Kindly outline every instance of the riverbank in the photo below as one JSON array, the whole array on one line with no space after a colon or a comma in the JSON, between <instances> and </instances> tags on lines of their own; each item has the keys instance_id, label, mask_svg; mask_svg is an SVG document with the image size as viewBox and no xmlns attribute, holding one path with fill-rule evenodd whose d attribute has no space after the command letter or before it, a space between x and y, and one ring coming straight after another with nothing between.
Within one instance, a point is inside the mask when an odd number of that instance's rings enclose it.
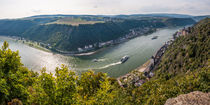
<instances>
[{"instance_id":1,"label":"riverbank","mask_svg":"<svg viewBox=\"0 0 210 105\"><path fill-rule=\"evenodd\" d=\"M52 51L39 45L38 42L31 41L25 40L16 40L19 42L29 46L37 49L40 50L47 52L51 52Z\"/></svg>"},{"instance_id":2,"label":"riverbank","mask_svg":"<svg viewBox=\"0 0 210 105\"><path fill-rule=\"evenodd\" d=\"M126 84L132 84L129 82L137 82L139 80L140 80L139 82L143 82L137 85L139 85L144 84L142 83L146 81L146 79L147 78L143 77L143 73L145 73L151 62L151 59L149 59L149 60L144 63L144 64L140 66L136 69L124 75L117 78L116 78L118 82L119 85L123 87L127 87L128 85ZM139 78L142 77L144 78L144 80Z\"/></svg>"},{"instance_id":3,"label":"riverbank","mask_svg":"<svg viewBox=\"0 0 210 105\"><path fill-rule=\"evenodd\" d=\"M63 54L61 55L70 56L89 56L100 52L106 49L107 48L109 47L104 47L106 48L103 48L93 51L85 53L73 54Z\"/></svg>"},{"instance_id":4,"label":"riverbank","mask_svg":"<svg viewBox=\"0 0 210 105\"><path fill-rule=\"evenodd\" d=\"M2 36L18 42L26 45L30 47L35 48L39 50L44 51L49 53L53 53L60 54L66 56L74 56L78 57L83 56L90 56L100 52L108 48L118 45L122 43L124 43L139 36L140 36L142 35L138 35L134 37L124 40L120 42L105 46L105 47L98 48L98 49L85 52L79 53L69 52L58 50L51 50L51 47L46 44L43 43L30 40L27 40L23 38L14 36L8 36L0 35ZM156 30L149 33L147 33L143 36L145 36L149 34L151 34L157 31L157 30L161 30L160 29L156 29Z\"/></svg>"},{"instance_id":5,"label":"riverbank","mask_svg":"<svg viewBox=\"0 0 210 105\"><path fill-rule=\"evenodd\" d=\"M125 75L118 78L117 79L117 80L120 85L120 86L125 87L126 87L131 84L136 86L140 86L147 81L152 77L155 75L152 72L159 64L162 57L165 52L170 44L172 44L173 40L169 40L171 41L164 42L166 43L162 46L160 48L148 61L136 69L137 70L132 71L129 73Z\"/></svg>"},{"instance_id":6,"label":"riverbank","mask_svg":"<svg viewBox=\"0 0 210 105\"><path fill-rule=\"evenodd\" d=\"M191 29L189 26L186 30L186 28L179 30L173 34L173 38L170 40L166 42L165 43L165 44L161 46L159 50L157 50L157 52L145 63L139 67L135 70L130 72L130 73L124 75L117 78L117 80L120 86L125 87L130 86L128 85L140 86L154 76L153 70L155 70L158 66L161 60L161 59L168 47L169 46L173 43L175 39L181 36L185 36L189 34Z\"/></svg>"},{"instance_id":7,"label":"riverbank","mask_svg":"<svg viewBox=\"0 0 210 105\"><path fill-rule=\"evenodd\" d=\"M41 50L46 52L50 52L52 51L48 49L41 46L40 45L38 42L27 40L21 39L21 37L11 36L0 35L2 37L15 41L19 43L22 43L30 47L35 48L39 50Z\"/></svg>"},{"instance_id":8,"label":"riverbank","mask_svg":"<svg viewBox=\"0 0 210 105\"><path fill-rule=\"evenodd\" d=\"M23 43L19 43L18 45L16 41L10 41L8 40L10 43L10 47L14 50L19 50L21 57L23 60L23 64L27 66L29 68L35 70L39 70L41 69L36 67L46 67L49 72L54 71L54 67L61 65L59 64L64 64L69 66L71 70L75 70L79 72L84 72L91 69L97 72L102 72L106 73L111 77L117 78L118 77L124 75L133 70L134 70L151 58L151 57L162 45L165 42L173 37L172 34L176 32L179 28L165 28L160 30L159 30L149 35L143 35L139 37L132 39L120 44L109 47L105 47L103 50L91 55L87 56L80 56L76 57L72 56L63 56L62 54L56 53L46 53L40 50L32 48L33 47L29 48L28 46L24 46ZM122 64L112 66L108 66L106 65L111 65L119 61L124 55L128 55L130 58L128 61ZM104 61L98 62L93 62L94 59L105 59ZM154 36L158 36L158 38L154 40L150 39ZM5 40L4 38L0 38L1 39Z\"/></svg>"},{"instance_id":9,"label":"riverbank","mask_svg":"<svg viewBox=\"0 0 210 105\"><path fill-rule=\"evenodd\" d=\"M93 47L87 50L79 51L67 51L57 50L59 49L54 48L49 44L41 43L43 42L38 42L26 39L21 37L13 36L6 36L12 38L18 41L31 47L36 48L40 50L48 52L55 53L67 56L89 56L97 53L104 50L105 49L109 47L117 45L125 42L140 36L145 35L151 34L157 31L158 30L160 30L160 28L155 28L147 29L148 28L140 30L135 29L131 29L130 32L123 37L118 38L118 39L105 42L97 43L100 45L96 48ZM87 45L87 47L89 46L91 45ZM79 48L77 49L81 49L83 48ZM91 46L93 46L92 44Z\"/></svg>"},{"instance_id":10,"label":"riverbank","mask_svg":"<svg viewBox=\"0 0 210 105\"><path fill-rule=\"evenodd\" d=\"M47 48L41 46L39 42L37 42L29 40L22 39L19 37L11 36L7 36L1 35L1 37L5 37L6 38L17 42L20 43L24 44L30 47L35 48L39 50L51 53L55 53L67 56L83 56L92 55L105 49L106 48L102 48L98 50L90 52L85 53L73 54L64 54L57 52L51 50Z\"/></svg>"},{"instance_id":11,"label":"riverbank","mask_svg":"<svg viewBox=\"0 0 210 105\"><path fill-rule=\"evenodd\" d=\"M110 47L123 43L140 36L147 35L151 34L157 31L158 30L160 30L160 28L153 28L151 29L144 29L144 31L137 31L136 29L132 29L131 28L130 33L127 34L123 37L117 38L119 39L112 40L105 42L98 42L92 45L87 45L83 48L78 48L78 51L65 51L54 48L53 49L54 52L57 53L68 56L89 56L101 51L106 48L109 47Z\"/></svg>"}]
</instances>

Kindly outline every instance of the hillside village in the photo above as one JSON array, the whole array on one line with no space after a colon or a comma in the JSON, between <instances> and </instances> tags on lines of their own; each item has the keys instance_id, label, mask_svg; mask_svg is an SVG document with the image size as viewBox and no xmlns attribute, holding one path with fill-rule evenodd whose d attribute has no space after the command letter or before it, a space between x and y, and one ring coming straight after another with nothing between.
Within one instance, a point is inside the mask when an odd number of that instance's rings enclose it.
<instances>
[{"instance_id":1,"label":"hillside village","mask_svg":"<svg viewBox=\"0 0 210 105\"><path fill-rule=\"evenodd\" d=\"M85 53L93 51L106 47L122 43L129 40L130 39L143 35L145 35L153 32L156 31L156 28L152 28L152 25L151 28L146 27L144 28L138 28L130 29L128 34L124 35L124 37L119 37L118 39L114 40L107 41L105 42L101 42L95 43L91 45L85 45L85 46L81 48L82 47L77 48L77 51L62 51L57 49L53 49L56 51L60 53L67 54L78 54ZM187 28L186 30L185 28L176 32L177 36L177 37L181 35L187 35L189 33ZM45 45L48 46L45 48L51 48L50 44ZM168 41L167 43L169 43Z\"/></svg>"},{"instance_id":2,"label":"hillside village","mask_svg":"<svg viewBox=\"0 0 210 105\"><path fill-rule=\"evenodd\" d=\"M86 45L82 48L78 48L78 52L75 53L81 53L90 51L98 49L109 46L121 43L133 38L134 38L141 35L148 34L155 31L156 29L146 27L144 28L138 28L130 29L128 34L127 34L123 37L119 37L119 38L115 40L111 40L106 42L99 42L92 45Z\"/></svg>"}]
</instances>

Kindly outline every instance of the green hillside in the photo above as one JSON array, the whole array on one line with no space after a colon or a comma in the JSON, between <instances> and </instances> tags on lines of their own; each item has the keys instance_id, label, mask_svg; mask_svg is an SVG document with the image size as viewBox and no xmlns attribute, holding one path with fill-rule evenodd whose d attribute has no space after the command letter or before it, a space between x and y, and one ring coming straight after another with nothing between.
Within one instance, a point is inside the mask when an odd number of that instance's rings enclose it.
<instances>
[{"instance_id":1,"label":"green hillside","mask_svg":"<svg viewBox=\"0 0 210 105\"><path fill-rule=\"evenodd\" d=\"M37 23L33 21L29 20L20 20L16 19L18 20L0 20L0 35L15 36L21 36L23 33L24 32L30 28L37 25Z\"/></svg>"},{"instance_id":2,"label":"green hillside","mask_svg":"<svg viewBox=\"0 0 210 105\"><path fill-rule=\"evenodd\" d=\"M128 89L122 89L125 90L118 95L122 98L119 102L121 104L124 100L123 104L127 104L134 103L132 104L153 105L163 105L168 98L176 97L181 94L185 94L194 91L198 91L209 92L210 90L210 47L210 19L208 18L203 20L197 24L192 28L192 33L186 36L182 36L175 40L175 42L171 45L169 47L163 56L159 65L157 69L154 70L155 76L150 80L138 88L134 87L128 87Z\"/></svg>"},{"instance_id":3,"label":"green hillside","mask_svg":"<svg viewBox=\"0 0 210 105\"><path fill-rule=\"evenodd\" d=\"M173 44L172 43L164 55L160 64L155 71L155 76L139 87L128 86L126 89L119 86L114 78L110 78L104 73L95 73L91 71L85 72L79 76L75 74L75 72L68 70L68 68L64 66L60 68L56 68L54 76L46 72L45 68L42 69L40 74L34 72L27 69L21 62L19 54L8 49L8 44L6 41L0 50L0 104L4 105L9 104L15 104L22 105L20 104L37 105L58 105L62 104L69 105L71 104L76 105L99 105L103 104L110 105L132 105L136 104L145 105L163 105L168 98L175 97L179 95L195 91L209 92L210 88L210 50L210 19L208 18L200 22L193 27L190 35L178 37Z\"/></svg>"},{"instance_id":4,"label":"green hillside","mask_svg":"<svg viewBox=\"0 0 210 105\"><path fill-rule=\"evenodd\" d=\"M167 19L163 22L168 26L185 26L187 23L188 25L192 24L192 20L188 18L171 18Z\"/></svg>"},{"instance_id":5,"label":"green hillside","mask_svg":"<svg viewBox=\"0 0 210 105\"><path fill-rule=\"evenodd\" d=\"M32 17L14 20L0 20L0 35L15 36L19 36L30 40L35 41L41 42L47 45L49 44L54 49L65 51L77 51L77 48L83 48L87 45L91 45L99 43L117 39L124 36L130 32L130 29L134 29L138 28L142 30L140 31L145 34L148 32L151 32L158 28L178 26L183 26L196 23L193 19L189 18L164 18L160 17L156 18L154 17L146 18L144 17L136 19L126 19L97 16L73 16L63 17L62 15L57 17L55 16L46 16ZM66 20L70 23L74 23L76 18L77 23L79 19L86 22L90 22L91 24L81 23L83 24L77 24L77 26L66 24L61 23L57 24L56 22ZM96 21L103 21L102 23L100 22L99 23ZM147 29L150 29L144 32L142 32ZM92 24L92 20L94 23Z\"/></svg>"},{"instance_id":6,"label":"green hillside","mask_svg":"<svg viewBox=\"0 0 210 105\"><path fill-rule=\"evenodd\" d=\"M158 28L165 27L164 23L156 22L143 21L131 20L127 20L123 22L113 22L99 23L91 25L88 24L84 25L80 25L76 27L75 26L67 25L52 24L50 25L42 25L35 27L32 28L28 30L23 33L23 37L28 38L28 39L42 42L46 43L50 43L54 47L61 50L66 50L68 51L77 50L78 47L83 47L87 45L93 44L97 42L103 42L113 40L123 36L129 32L129 29L133 29L134 28L139 27L143 28L152 26L154 28ZM60 36L55 42L54 39L58 37L56 36Z\"/></svg>"}]
</instances>

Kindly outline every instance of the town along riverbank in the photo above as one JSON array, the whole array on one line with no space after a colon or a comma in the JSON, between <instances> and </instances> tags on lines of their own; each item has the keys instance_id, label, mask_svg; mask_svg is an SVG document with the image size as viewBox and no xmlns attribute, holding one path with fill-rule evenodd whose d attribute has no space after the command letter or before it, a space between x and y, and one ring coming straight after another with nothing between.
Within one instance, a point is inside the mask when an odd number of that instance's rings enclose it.
<instances>
[{"instance_id":1,"label":"town along riverbank","mask_svg":"<svg viewBox=\"0 0 210 105\"><path fill-rule=\"evenodd\" d=\"M86 45L83 47L79 47L77 51L65 51L54 48L53 46L47 43L38 42L26 39L21 37L12 36L9 38L12 38L18 41L31 47L37 48L37 49L49 52L60 54L67 56L87 56L92 55L98 52L102 51L107 48L113 46L123 43L139 36L148 35L152 33L157 32L155 31L160 29L154 28L133 28L135 29L130 29L128 34L127 34L122 37L120 37L116 39L105 42L98 42L91 45Z\"/></svg>"},{"instance_id":2,"label":"town along riverbank","mask_svg":"<svg viewBox=\"0 0 210 105\"><path fill-rule=\"evenodd\" d=\"M147 81L154 76L154 75L153 71L157 69L158 66L161 61L161 59L168 47L172 44L175 39L181 36L185 36L189 34L191 31L191 27L187 27L189 28L184 28L179 30L173 34L173 39L172 39L168 41L162 46L160 48L148 61L139 67L135 70L125 75L118 77L117 80L120 86L125 87L132 86L136 86L136 87L140 86L146 82Z\"/></svg>"}]
</instances>

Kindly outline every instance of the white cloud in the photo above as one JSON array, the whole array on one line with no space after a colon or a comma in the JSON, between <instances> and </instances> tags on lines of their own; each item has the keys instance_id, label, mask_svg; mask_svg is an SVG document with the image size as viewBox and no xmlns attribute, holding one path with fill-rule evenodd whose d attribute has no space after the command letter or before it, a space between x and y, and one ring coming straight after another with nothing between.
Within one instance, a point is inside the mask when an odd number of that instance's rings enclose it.
<instances>
[{"instance_id":1,"label":"white cloud","mask_svg":"<svg viewBox=\"0 0 210 105\"><path fill-rule=\"evenodd\" d=\"M132 14L153 13L177 13L186 14L199 15L210 14L210 0L0 0L0 14L1 12L0 18L12 18L29 16L33 15L46 14Z\"/></svg>"}]
</instances>

